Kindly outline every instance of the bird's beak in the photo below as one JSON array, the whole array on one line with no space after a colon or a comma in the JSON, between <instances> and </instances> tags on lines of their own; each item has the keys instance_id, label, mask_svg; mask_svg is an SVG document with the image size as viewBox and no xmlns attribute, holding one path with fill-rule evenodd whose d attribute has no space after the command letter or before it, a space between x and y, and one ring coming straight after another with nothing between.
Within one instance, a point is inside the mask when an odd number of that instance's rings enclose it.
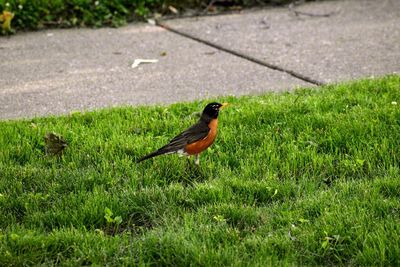
<instances>
[{"instance_id":1,"label":"bird's beak","mask_svg":"<svg viewBox=\"0 0 400 267\"><path fill-rule=\"evenodd\" d=\"M228 106L228 103L223 103L221 107L219 108L221 109L226 108L224 107Z\"/></svg>"}]
</instances>

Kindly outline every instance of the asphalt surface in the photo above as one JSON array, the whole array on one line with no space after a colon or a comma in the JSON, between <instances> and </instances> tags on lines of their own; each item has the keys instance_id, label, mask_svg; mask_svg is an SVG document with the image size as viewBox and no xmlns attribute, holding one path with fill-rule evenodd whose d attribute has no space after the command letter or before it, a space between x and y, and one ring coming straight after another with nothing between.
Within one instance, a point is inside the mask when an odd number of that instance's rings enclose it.
<instances>
[{"instance_id":1,"label":"asphalt surface","mask_svg":"<svg viewBox=\"0 0 400 267\"><path fill-rule=\"evenodd\" d=\"M287 8L278 8L247 11L237 14L170 20L162 22L179 33L169 31L161 27L148 24L132 24L119 28L51 30L19 34L0 38L0 119L27 118L36 116L66 114L72 111L82 111L122 105L166 104L197 99L207 99L225 95L243 95L274 91L290 90L298 87L315 85L290 73L294 72L324 82L337 82L356 78L374 76L400 72L400 7L397 0L374 1L361 0L357 1L333 1L312 3L299 6L295 9L312 15L297 15ZM135 59L158 59L156 63L139 65L136 69L131 67ZM278 71L270 66L278 66Z\"/></svg>"}]
</instances>

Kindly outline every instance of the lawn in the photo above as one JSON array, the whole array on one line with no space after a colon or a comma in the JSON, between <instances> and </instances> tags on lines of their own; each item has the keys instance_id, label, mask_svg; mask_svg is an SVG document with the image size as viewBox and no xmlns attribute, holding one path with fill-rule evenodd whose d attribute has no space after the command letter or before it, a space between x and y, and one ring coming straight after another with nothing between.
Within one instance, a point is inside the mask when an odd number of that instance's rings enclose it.
<instances>
[{"instance_id":1,"label":"lawn","mask_svg":"<svg viewBox=\"0 0 400 267\"><path fill-rule=\"evenodd\" d=\"M221 112L219 134L216 143L202 155L199 168L191 160L173 155L162 156L137 164L135 159L159 147L198 119L198 114L208 101L175 104L170 106L124 107L84 113L75 112L65 116L0 122L0 265L104 265L234 266L301 265L361 265L400 266L400 76L393 76L309 89L300 89L290 93L273 93L260 96L222 97L214 100L231 102L230 106ZM63 135L68 145L61 157L46 155L44 137L48 131Z\"/></svg>"}]
</instances>

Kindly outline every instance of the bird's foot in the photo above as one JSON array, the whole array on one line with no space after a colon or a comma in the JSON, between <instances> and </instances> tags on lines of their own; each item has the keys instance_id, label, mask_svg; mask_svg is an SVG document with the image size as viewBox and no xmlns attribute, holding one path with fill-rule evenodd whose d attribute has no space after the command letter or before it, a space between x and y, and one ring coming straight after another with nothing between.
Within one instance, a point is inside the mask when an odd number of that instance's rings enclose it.
<instances>
[{"instance_id":1,"label":"bird's foot","mask_svg":"<svg viewBox=\"0 0 400 267\"><path fill-rule=\"evenodd\" d=\"M195 156L195 163L198 167L200 164L200 159L198 154L196 155Z\"/></svg>"}]
</instances>

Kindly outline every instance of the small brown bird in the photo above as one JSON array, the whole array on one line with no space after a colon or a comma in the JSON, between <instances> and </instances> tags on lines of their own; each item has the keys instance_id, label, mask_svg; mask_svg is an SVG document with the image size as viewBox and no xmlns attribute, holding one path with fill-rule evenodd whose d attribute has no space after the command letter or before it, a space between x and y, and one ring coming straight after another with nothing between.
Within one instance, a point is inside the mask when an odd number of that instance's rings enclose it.
<instances>
[{"instance_id":1,"label":"small brown bird","mask_svg":"<svg viewBox=\"0 0 400 267\"><path fill-rule=\"evenodd\" d=\"M61 156L64 150L68 146L66 141L60 136L52 132L48 132L44 138L45 140L45 148L46 154L51 155L56 155Z\"/></svg>"},{"instance_id":2,"label":"small brown bird","mask_svg":"<svg viewBox=\"0 0 400 267\"><path fill-rule=\"evenodd\" d=\"M181 133L171 140L168 144L153 152L139 159L137 163L153 157L165 154L177 153L188 156L193 155L195 156L195 164L199 165L199 154L213 144L214 141L217 135L218 119L219 111L228 105L228 103L221 104L216 102L214 102L207 105L204 109L199 121L195 124Z\"/></svg>"}]
</instances>

